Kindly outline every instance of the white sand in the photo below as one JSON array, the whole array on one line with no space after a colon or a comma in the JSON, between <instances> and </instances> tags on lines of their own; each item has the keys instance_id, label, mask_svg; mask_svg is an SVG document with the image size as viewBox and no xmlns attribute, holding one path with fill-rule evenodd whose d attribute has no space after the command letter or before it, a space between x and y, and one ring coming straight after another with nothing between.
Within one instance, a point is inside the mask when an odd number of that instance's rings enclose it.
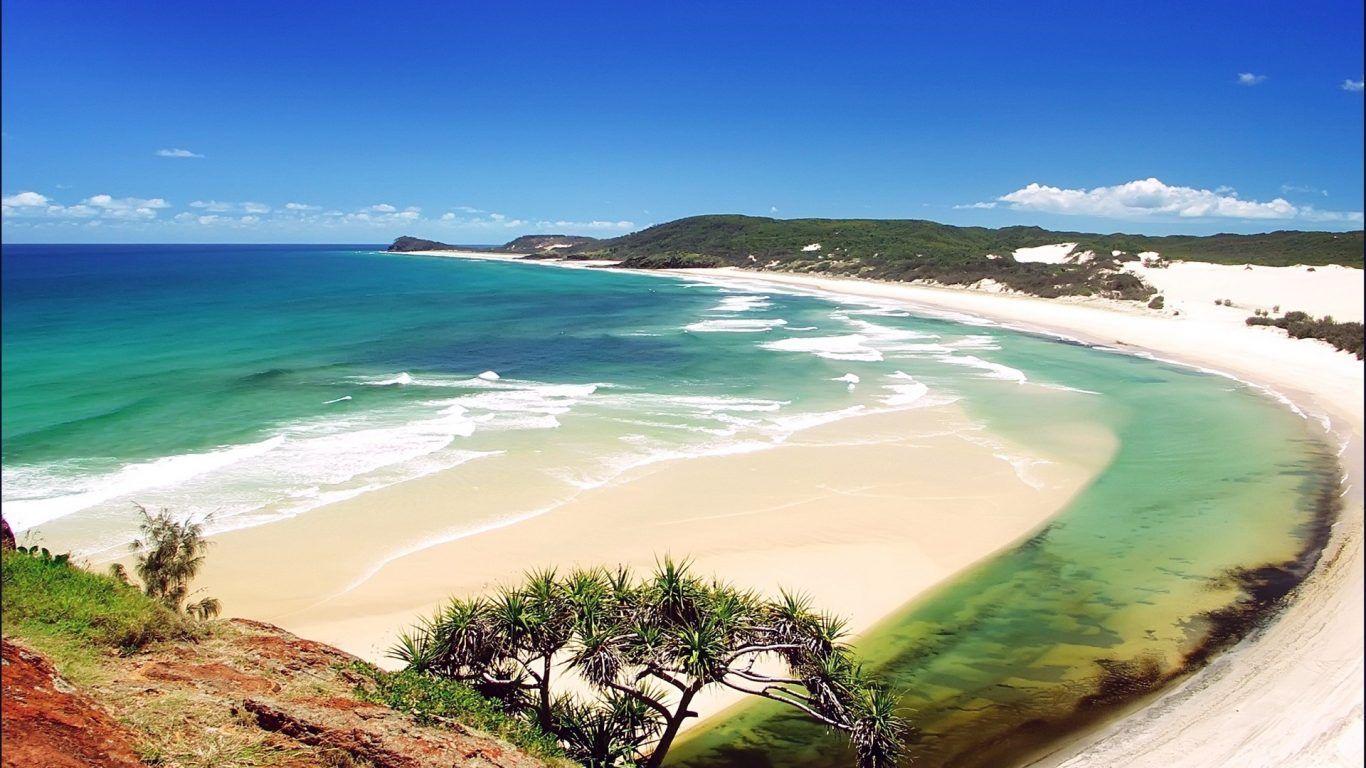
<instances>
[{"instance_id":1,"label":"white sand","mask_svg":"<svg viewBox=\"0 0 1366 768\"><path fill-rule=\"evenodd\" d=\"M1181 766L1185 767L1360 766L1363 761L1363 467L1363 364L1319 341L1293 340L1278 330L1245 326L1247 311L1195 312L1194 306L1220 298L1272 301L1283 308L1352 318L1348 294L1358 296L1355 317L1361 317L1362 270L1321 268L1312 273L1249 271L1194 264L1172 267L1156 279L1175 301L1191 302L1192 311L1178 316L1100 300L1064 301L903 284L775 273L740 273L734 270L688 270L692 277L742 278L764 284L907 302L923 309L967 313L1029 330L1051 332L1103 345L1115 345L1235 376L1267 387L1326 428L1342 451L1344 508L1320 565L1300 589L1295 602L1269 629L1247 640L1142 710L1085 735L1037 764L1053 766Z\"/></svg>"},{"instance_id":2,"label":"white sand","mask_svg":"<svg viewBox=\"0 0 1366 768\"><path fill-rule=\"evenodd\" d=\"M1053 264L1060 264L1067 260L1072 251L1076 247L1076 243L1057 244L1016 249L1013 253L1014 259L1019 262L1031 262Z\"/></svg>"},{"instance_id":3,"label":"white sand","mask_svg":"<svg viewBox=\"0 0 1366 768\"><path fill-rule=\"evenodd\" d=\"M1230 265L1189 262L1176 262L1165 268L1144 267L1138 262L1130 262L1124 266L1164 294L1166 311L1179 310L1183 315L1203 319L1231 319L1241 323L1258 308L1269 312L1306 311L1318 316L1329 315L1340 321L1362 321L1364 301L1362 286L1362 270L1340 266L1305 266L1277 267ZM1232 300L1233 307L1214 305L1214 299Z\"/></svg>"}]
</instances>

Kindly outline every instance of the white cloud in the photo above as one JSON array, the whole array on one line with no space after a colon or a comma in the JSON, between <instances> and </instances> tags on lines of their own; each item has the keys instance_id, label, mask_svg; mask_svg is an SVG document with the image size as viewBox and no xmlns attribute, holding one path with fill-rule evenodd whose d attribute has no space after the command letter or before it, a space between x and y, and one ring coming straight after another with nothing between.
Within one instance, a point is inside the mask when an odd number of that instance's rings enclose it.
<instances>
[{"instance_id":1,"label":"white cloud","mask_svg":"<svg viewBox=\"0 0 1366 768\"><path fill-rule=\"evenodd\" d=\"M1165 184L1154 177L1113 186L1084 189L1066 189L1034 183L996 199L1014 209L1068 215L1085 215L1120 219L1205 218L1225 218L1251 220L1286 220L1298 218L1316 221L1352 221L1360 219L1362 213L1317 211L1308 207L1298 207L1281 197L1267 202L1239 199L1236 194ZM1345 218L1331 219L1326 216L1340 216Z\"/></svg>"},{"instance_id":2,"label":"white cloud","mask_svg":"<svg viewBox=\"0 0 1366 768\"><path fill-rule=\"evenodd\" d=\"M1366 87L1366 80L1353 80L1349 78L1343 81L1340 85L1340 88L1345 91L1352 92L1362 92Z\"/></svg>"},{"instance_id":3,"label":"white cloud","mask_svg":"<svg viewBox=\"0 0 1366 768\"><path fill-rule=\"evenodd\" d=\"M203 158L204 155L193 152L187 149L179 148L163 148L156 151L157 156L169 158Z\"/></svg>"},{"instance_id":4,"label":"white cloud","mask_svg":"<svg viewBox=\"0 0 1366 768\"><path fill-rule=\"evenodd\" d=\"M371 228L407 227L419 222L436 220L424 219L421 206L410 206L402 208L384 202L350 210L323 209L319 206L298 202L290 202L277 206L251 201L234 202L211 199L195 199L168 220L178 226L202 226L244 228L279 226L299 227L309 225L330 229L347 226ZM154 220L170 203L160 198L114 197L110 195L95 195L70 205L63 205L36 191L20 191L0 199L5 219L40 223L44 220L65 220L69 223L112 220L116 223ZM459 206L440 215L437 220L453 229L485 229L502 233L516 228L565 231L623 231L637 228L633 222L621 220L530 220L467 206Z\"/></svg>"},{"instance_id":5,"label":"white cloud","mask_svg":"<svg viewBox=\"0 0 1366 768\"><path fill-rule=\"evenodd\" d=\"M1364 220L1362 212L1350 212L1322 211L1309 206L1304 206L1299 209L1299 218L1309 221L1320 222L1338 222L1362 224Z\"/></svg>"},{"instance_id":6,"label":"white cloud","mask_svg":"<svg viewBox=\"0 0 1366 768\"><path fill-rule=\"evenodd\" d=\"M528 221L494 212L489 212L468 206L457 206L456 210L468 215L462 215L449 211L439 217L440 221L451 226L467 229L485 229L492 228L505 229L528 225Z\"/></svg>"},{"instance_id":7,"label":"white cloud","mask_svg":"<svg viewBox=\"0 0 1366 768\"><path fill-rule=\"evenodd\" d=\"M997 202L993 201L986 202L976 202L969 204L960 204L951 206L954 209L993 209L997 207Z\"/></svg>"},{"instance_id":8,"label":"white cloud","mask_svg":"<svg viewBox=\"0 0 1366 768\"><path fill-rule=\"evenodd\" d=\"M17 208L46 207L50 204L50 199L44 195L30 191L25 191L0 198L0 204L7 208Z\"/></svg>"},{"instance_id":9,"label":"white cloud","mask_svg":"<svg viewBox=\"0 0 1366 768\"><path fill-rule=\"evenodd\" d=\"M1305 185L1281 184L1280 191L1284 194L1294 194L1299 193L1319 195L1325 197L1329 196L1328 191L1311 186Z\"/></svg>"},{"instance_id":10,"label":"white cloud","mask_svg":"<svg viewBox=\"0 0 1366 768\"><path fill-rule=\"evenodd\" d=\"M1250 72L1243 72L1238 75L1236 83L1245 86L1254 86L1263 82L1267 79L1267 75L1254 74Z\"/></svg>"},{"instance_id":11,"label":"white cloud","mask_svg":"<svg viewBox=\"0 0 1366 768\"><path fill-rule=\"evenodd\" d=\"M262 203L249 201L239 202L226 202L214 200L196 200L189 203L190 207L200 209L214 213L237 213L258 214L267 213L272 210L270 206Z\"/></svg>"},{"instance_id":12,"label":"white cloud","mask_svg":"<svg viewBox=\"0 0 1366 768\"><path fill-rule=\"evenodd\" d=\"M583 221L542 219L533 221L468 206L456 206L454 210L443 213L439 218L440 223L453 228L503 230L518 228L529 228L540 231L629 230L636 228L635 223L628 221L594 220Z\"/></svg>"},{"instance_id":13,"label":"white cloud","mask_svg":"<svg viewBox=\"0 0 1366 768\"><path fill-rule=\"evenodd\" d=\"M770 206L769 212L772 213L777 213L779 209L775 206Z\"/></svg>"},{"instance_id":14,"label":"white cloud","mask_svg":"<svg viewBox=\"0 0 1366 768\"><path fill-rule=\"evenodd\" d=\"M401 223L417 221L421 219L421 208L416 206L409 206L400 211L393 205L380 203L344 215L339 212L329 211L326 215L340 215L343 221L351 223L374 224L386 224Z\"/></svg>"},{"instance_id":15,"label":"white cloud","mask_svg":"<svg viewBox=\"0 0 1366 768\"><path fill-rule=\"evenodd\" d=\"M537 227L546 228L590 230L628 230L633 229L637 226L631 221L606 221L602 220L582 221L570 221L564 220L550 221L542 220L535 223Z\"/></svg>"},{"instance_id":16,"label":"white cloud","mask_svg":"<svg viewBox=\"0 0 1366 768\"><path fill-rule=\"evenodd\" d=\"M144 220L156 218L158 211L170 207L169 203L161 198L139 198L133 197L115 198L107 193L86 198L76 205L65 207L54 204L47 207L47 214L57 216L67 216L83 218L94 217L134 220Z\"/></svg>"}]
</instances>

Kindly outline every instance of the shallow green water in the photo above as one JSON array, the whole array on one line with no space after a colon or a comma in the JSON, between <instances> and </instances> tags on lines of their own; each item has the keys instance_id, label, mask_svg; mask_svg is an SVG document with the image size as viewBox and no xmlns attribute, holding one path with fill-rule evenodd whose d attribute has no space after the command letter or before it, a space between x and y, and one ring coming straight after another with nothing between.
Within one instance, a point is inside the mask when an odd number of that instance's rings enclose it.
<instances>
[{"instance_id":1,"label":"shallow green water","mask_svg":"<svg viewBox=\"0 0 1366 768\"><path fill-rule=\"evenodd\" d=\"M915 766L1010 765L1065 731L1104 714L1108 707L1155 688L1199 663L1212 644L1239 634L1262 608L1233 573L1274 563L1285 566L1255 584L1259 596L1278 593L1311 563L1320 500L1335 497L1335 462L1310 434L1306 421L1240 384L1152 361L1036 339L1010 346L995 358L1014 367L1065 372L1069 384L1105 393L1086 416L1109 425L1121 442L1112 462L1047 528L1023 544L971 570L887 620L859 642L872 667L897 689L919 734L909 750ZM742 709L675 748L670 763L679 766L847 766L854 762L841 741L788 710L766 703ZM1045 414L1021 412L985 398L967 404L999 431L1024 438ZM1078 404L1069 401L1054 417L1076 419Z\"/></svg>"}]
</instances>

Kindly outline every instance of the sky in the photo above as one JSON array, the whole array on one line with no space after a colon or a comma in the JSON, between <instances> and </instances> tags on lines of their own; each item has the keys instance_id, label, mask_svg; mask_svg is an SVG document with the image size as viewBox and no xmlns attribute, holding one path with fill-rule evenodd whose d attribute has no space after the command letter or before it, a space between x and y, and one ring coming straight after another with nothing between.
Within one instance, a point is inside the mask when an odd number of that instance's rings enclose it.
<instances>
[{"instance_id":1,"label":"sky","mask_svg":"<svg viewBox=\"0 0 1366 768\"><path fill-rule=\"evenodd\" d=\"M462 3L116 2L4 0L0 4L0 169L3 242L386 242L404 233L456 243L498 243L535 231L612 236L697 213L928 219L954 224L1162 234L1363 228L1363 6L1361 2L1041 3Z\"/></svg>"}]
</instances>

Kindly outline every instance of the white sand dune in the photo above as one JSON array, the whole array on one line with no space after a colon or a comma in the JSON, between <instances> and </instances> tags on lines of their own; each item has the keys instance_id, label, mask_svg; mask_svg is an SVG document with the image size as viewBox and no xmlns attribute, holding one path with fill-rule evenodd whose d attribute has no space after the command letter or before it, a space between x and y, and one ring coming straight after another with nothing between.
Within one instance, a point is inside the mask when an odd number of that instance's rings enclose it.
<instances>
[{"instance_id":1,"label":"white sand dune","mask_svg":"<svg viewBox=\"0 0 1366 768\"><path fill-rule=\"evenodd\" d=\"M1073 243L1056 244L1016 249L1013 253L1014 259L1019 262L1029 262L1053 264L1060 264L1066 261L1077 244Z\"/></svg>"},{"instance_id":2,"label":"white sand dune","mask_svg":"<svg viewBox=\"0 0 1366 768\"><path fill-rule=\"evenodd\" d=\"M1164 295L1166 310L1201 319L1230 319L1241 322L1259 308L1270 312L1307 311L1317 316L1328 315L1339 321L1362 321L1365 298L1362 289L1362 270L1340 266L1302 266L1280 267L1229 265L1192 262L1176 262L1165 268L1147 267L1138 262L1129 262L1125 268L1143 279ZM1232 307L1213 304L1216 299L1232 301Z\"/></svg>"}]
</instances>

